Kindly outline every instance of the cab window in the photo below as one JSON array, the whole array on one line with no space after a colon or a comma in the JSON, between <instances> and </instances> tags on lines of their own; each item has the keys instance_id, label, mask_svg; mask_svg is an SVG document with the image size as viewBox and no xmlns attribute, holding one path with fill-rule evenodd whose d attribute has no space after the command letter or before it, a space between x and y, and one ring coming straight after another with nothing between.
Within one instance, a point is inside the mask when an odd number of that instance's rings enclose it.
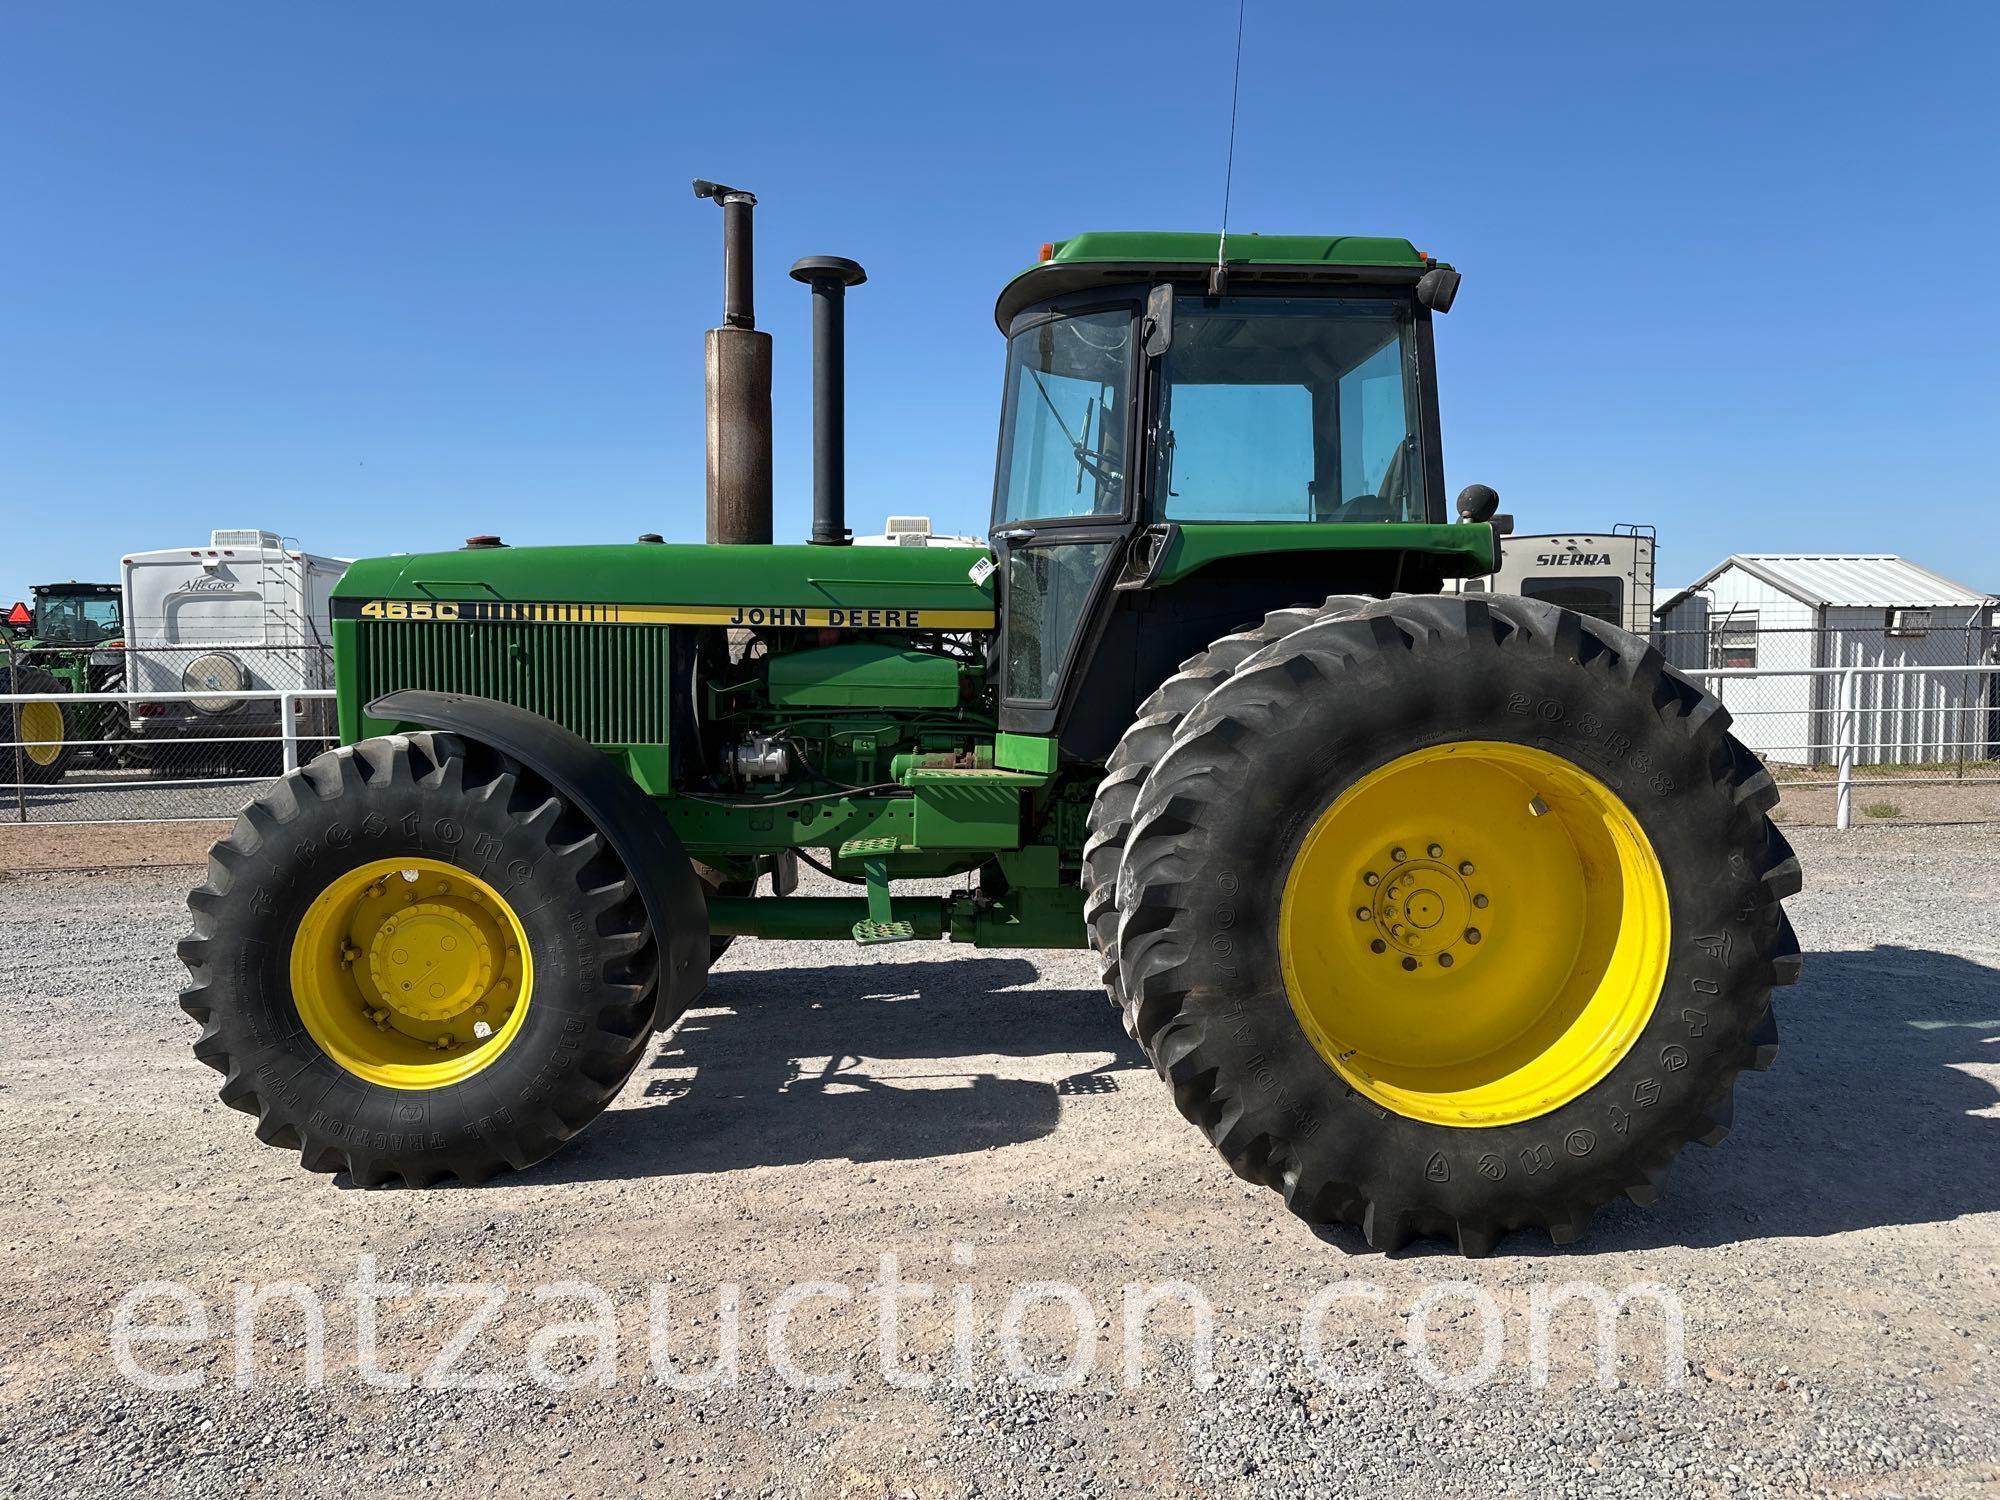
<instances>
[{"instance_id":1,"label":"cab window","mask_svg":"<svg viewBox=\"0 0 2000 1500\"><path fill-rule=\"evenodd\" d=\"M1230 298L1215 304L1195 296L1176 301L1174 340L1166 355L1156 441L1154 487L1159 514L1167 520L1335 522L1423 521L1429 517L1421 452L1414 314L1405 302L1370 298Z\"/></svg>"},{"instance_id":2,"label":"cab window","mask_svg":"<svg viewBox=\"0 0 2000 1500\"><path fill-rule=\"evenodd\" d=\"M1125 309L1048 320L1015 334L1009 341L1008 369L994 513L996 528L1018 522L1065 518L1116 517L1124 513L1127 493L1126 402L1130 379L1132 312Z\"/></svg>"}]
</instances>

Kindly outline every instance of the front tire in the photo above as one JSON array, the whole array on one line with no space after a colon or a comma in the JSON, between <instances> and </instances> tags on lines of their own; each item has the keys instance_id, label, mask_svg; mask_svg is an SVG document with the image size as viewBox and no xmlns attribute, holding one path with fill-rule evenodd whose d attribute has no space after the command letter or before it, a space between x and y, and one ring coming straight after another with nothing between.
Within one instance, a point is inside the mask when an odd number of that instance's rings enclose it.
<instances>
[{"instance_id":1,"label":"front tire","mask_svg":"<svg viewBox=\"0 0 2000 1500\"><path fill-rule=\"evenodd\" d=\"M1425 1233L1454 1237L1465 1254L1486 1254L1506 1230L1538 1225L1565 1243L1613 1196L1650 1203L1683 1145L1723 1138L1736 1074L1775 1058L1770 988L1796 977L1799 949L1779 903L1799 888L1799 865L1766 814L1777 797L1770 777L1726 731L1726 712L1632 635L1533 600L1395 599L1291 633L1244 663L1188 714L1140 794L1117 888L1123 980L1134 1031L1188 1115L1244 1178L1272 1186L1308 1222L1356 1224L1379 1250Z\"/></svg>"},{"instance_id":2,"label":"front tire","mask_svg":"<svg viewBox=\"0 0 2000 1500\"><path fill-rule=\"evenodd\" d=\"M225 1075L221 1100L256 1117L259 1139L297 1152L308 1171L347 1172L359 1186L479 1180L544 1159L598 1115L636 1067L651 1031L660 958L638 889L600 832L555 788L500 752L444 733L381 737L327 753L267 787L211 852L208 880L189 895L194 929L178 948L191 976L181 1006L203 1026L195 1056Z\"/></svg>"}]
</instances>

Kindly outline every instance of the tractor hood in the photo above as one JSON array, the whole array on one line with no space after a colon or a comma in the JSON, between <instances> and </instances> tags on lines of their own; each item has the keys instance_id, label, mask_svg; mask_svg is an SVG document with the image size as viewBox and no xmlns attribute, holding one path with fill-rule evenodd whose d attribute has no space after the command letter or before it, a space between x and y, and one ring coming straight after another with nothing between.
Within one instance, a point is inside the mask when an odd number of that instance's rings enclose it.
<instances>
[{"instance_id":1,"label":"tractor hood","mask_svg":"<svg viewBox=\"0 0 2000 1500\"><path fill-rule=\"evenodd\" d=\"M841 629L988 629L995 621L992 582L974 583L967 570L987 554L973 549L784 545L631 544L602 546L487 547L356 560L335 589L334 617L426 618L821 627ZM390 601L455 606L449 614L388 609Z\"/></svg>"}]
</instances>

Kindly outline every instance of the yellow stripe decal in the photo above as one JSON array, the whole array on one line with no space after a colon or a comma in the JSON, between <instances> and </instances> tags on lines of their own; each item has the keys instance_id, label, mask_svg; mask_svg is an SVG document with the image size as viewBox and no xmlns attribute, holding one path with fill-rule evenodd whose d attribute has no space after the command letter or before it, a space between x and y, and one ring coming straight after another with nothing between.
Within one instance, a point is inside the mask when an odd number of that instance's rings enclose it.
<instances>
[{"instance_id":1,"label":"yellow stripe decal","mask_svg":"<svg viewBox=\"0 0 2000 1500\"><path fill-rule=\"evenodd\" d=\"M997 622L994 610L851 606L583 604L481 600L426 601L371 599L348 605L340 612L368 619L449 623L518 622L696 625L744 628L808 628L856 630L991 630Z\"/></svg>"}]
</instances>

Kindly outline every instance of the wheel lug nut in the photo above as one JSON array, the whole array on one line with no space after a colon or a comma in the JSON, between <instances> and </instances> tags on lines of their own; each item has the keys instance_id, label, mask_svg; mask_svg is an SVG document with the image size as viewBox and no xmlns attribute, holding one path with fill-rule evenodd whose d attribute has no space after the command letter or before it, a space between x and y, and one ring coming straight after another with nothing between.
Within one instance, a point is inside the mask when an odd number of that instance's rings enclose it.
<instances>
[{"instance_id":1,"label":"wheel lug nut","mask_svg":"<svg viewBox=\"0 0 2000 1500\"><path fill-rule=\"evenodd\" d=\"M438 1051L448 1051L456 1045L455 1037L449 1033L445 1033L438 1038L435 1046Z\"/></svg>"},{"instance_id":2,"label":"wheel lug nut","mask_svg":"<svg viewBox=\"0 0 2000 1500\"><path fill-rule=\"evenodd\" d=\"M1376 886L1379 882L1379 876L1372 871L1364 873L1363 878L1363 884L1370 887Z\"/></svg>"},{"instance_id":3,"label":"wheel lug nut","mask_svg":"<svg viewBox=\"0 0 2000 1500\"><path fill-rule=\"evenodd\" d=\"M1372 919L1373 914L1370 908L1363 907L1358 909L1356 913L1357 919L1365 922Z\"/></svg>"},{"instance_id":4,"label":"wheel lug nut","mask_svg":"<svg viewBox=\"0 0 2000 1500\"><path fill-rule=\"evenodd\" d=\"M1453 955L1447 952L1439 955L1437 961L1441 967L1448 968L1452 966L1454 962Z\"/></svg>"},{"instance_id":5,"label":"wheel lug nut","mask_svg":"<svg viewBox=\"0 0 2000 1500\"><path fill-rule=\"evenodd\" d=\"M1428 845L1427 852L1428 856L1434 859L1441 858L1443 853L1442 845L1435 843Z\"/></svg>"},{"instance_id":6,"label":"wheel lug nut","mask_svg":"<svg viewBox=\"0 0 2000 1500\"><path fill-rule=\"evenodd\" d=\"M1476 908L1485 909L1488 905L1488 898L1484 893L1475 895L1472 899L1473 904Z\"/></svg>"},{"instance_id":7,"label":"wheel lug nut","mask_svg":"<svg viewBox=\"0 0 2000 1500\"><path fill-rule=\"evenodd\" d=\"M1465 938L1467 942L1475 944L1479 943L1483 936L1478 928L1468 928L1465 933Z\"/></svg>"},{"instance_id":8,"label":"wheel lug nut","mask_svg":"<svg viewBox=\"0 0 2000 1500\"><path fill-rule=\"evenodd\" d=\"M1406 956L1402 961L1402 966L1405 971L1414 971L1420 966L1416 958Z\"/></svg>"},{"instance_id":9,"label":"wheel lug nut","mask_svg":"<svg viewBox=\"0 0 2000 1500\"><path fill-rule=\"evenodd\" d=\"M1370 951L1378 955L1386 951L1386 944L1382 939L1378 938L1371 941L1370 946Z\"/></svg>"},{"instance_id":10,"label":"wheel lug nut","mask_svg":"<svg viewBox=\"0 0 2000 1500\"><path fill-rule=\"evenodd\" d=\"M1458 867L1459 873L1463 876L1471 876L1474 872L1474 865L1469 861L1462 861Z\"/></svg>"},{"instance_id":11,"label":"wheel lug nut","mask_svg":"<svg viewBox=\"0 0 2000 1500\"><path fill-rule=\"evenodd\" d=\"M1400 847L1394 847L1390 852L1390 856L1393 862L1401 863L1407 858L1406 851Z\"/></svg>"}]
</instances>

